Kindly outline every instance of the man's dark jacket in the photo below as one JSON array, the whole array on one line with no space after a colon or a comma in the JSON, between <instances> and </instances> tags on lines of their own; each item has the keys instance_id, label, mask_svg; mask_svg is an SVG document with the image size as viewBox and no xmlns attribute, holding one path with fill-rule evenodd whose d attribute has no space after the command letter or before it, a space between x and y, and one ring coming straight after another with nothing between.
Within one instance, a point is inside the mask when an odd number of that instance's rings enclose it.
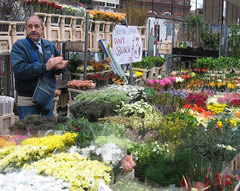
<instances>
[{"instance_id":1,"label":"man's dark jacket","mask_svg":"<svg viewBox=\"0 0 240 191\"><path fill-rule=\"evenodd\" d=\"M52 71L48 72L46 70L46 64L48 60L52 55L55 56L59 56L59 53L54 43L44 39L41 39L41 43L43 54L40 54L38 48L35 44L31 39L27 38L32 47L33 51L34 51L38 61L34 61L30 49L24 40L24 39L19 40L15 42L12 48L11 53L11 63L12 69L14 73L15 79L15 85L17 92L18 95L21 96L32 97L33 94L39 77L48 73L48 75L52 77L55 81L55 72Z\"/></svg>"}]
</instances>

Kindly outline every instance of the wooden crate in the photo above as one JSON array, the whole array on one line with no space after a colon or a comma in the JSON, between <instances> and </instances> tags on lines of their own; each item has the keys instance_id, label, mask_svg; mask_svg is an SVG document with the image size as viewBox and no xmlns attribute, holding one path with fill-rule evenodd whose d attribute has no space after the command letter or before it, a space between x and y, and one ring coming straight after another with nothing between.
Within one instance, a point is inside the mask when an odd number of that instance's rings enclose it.
<instances>
[{"instance_id":1,"label":"wooden crate","mask_svg":"<svg viewBox=\"0 0 240 191\"><path fill-rule=\"evenodd\" d=\"M22 39L26 37L25 24L25 22L13 22L9 23L11 24L11 36L12 46L17 40Z\"/></svg>"},{"instance_id":2,"label":"wooden crate","mask_svg":"<svg viewBox=\"0 0 240 191\"><path fill-rule=\"evenodd\" d=\"M238 153L233 159L230 163L226 164L223 169L222 174L234 172L232 171L239 171L240 169L240 153Z\"/></svg>"},{"instance_id":3,"label":"wooden crate","mask_svg":"<svg viewBox=\"0 0 240 191\"><path fill-rule=\"evenodd\" d=\"M3 53L10 52L11 46L12 46L10 30L11 30L11 26L9 21L0 21L0 53Z\"/></svg>"},{"instance_id":4,"label":"wooden crate","mask_svg":"<svg viewBox=\"0 0 240 191\"><path fill-rule=\"evenodd\" d=\"M109 43L111 47L113 47L112 34L114 29L116 25L116 23L112 22L106 22L105 24L104 39L108 40Z\"/></svg>"},{"instance_id":5,"label":"wooden crate","mask_svg":"<svg viewBox=\"0 0 240 191\"><path fill-rule=\"evenodd\" d=\"M142 46L143 50L147 50L147 39L146 26L138 26L137 28L141 37L142 42Z\"/></svg>"},{"instance_id":6,"label":"wooden crate","mask_svg":"<svg viewBox=\"0 0 240 191\"><path fill-rule=\"evenodd\" d=\"M171 54L171 51L172 43L168 41L164 41L166 42L158 42L157 47L158 54Z\"/></svg>"},{"instance_id":7,"label":"wooden crate","mask_svg":"<svg viewBox=\"0 0 240 191\"><path fill-rule=\"evenodd\" d=\"M104 39L105 23L107 22L101 21L94 21L92 25L93 29L92 35L94 36L92 38L93 46L92 48L93 52L98 52L100 51L100 47L98 43L98 42L100 39Z\"/></svg>"},{"instance_id":8,"label":"wooden crate","mask_svg":"<svg viewBox=\"0 0 240 191\"><path fill-rule=\"evenodd\" d=\"M72 19L72 41L77 41L81 40L84 41L84 32L86 32L82 29L84 29L83 24L84 19L83 17L79 17L73 16Z\"/></svg>"},{"instance_id":9,"label":"wooden crate","mask_svg":"<svg viewBox=\"0 0 240 191\"><path fill-rule=\"evenodd\" d=\"M92 52L93 42L92 43L93 38L92 33L92 26L93 20L89 20L88 36L88 49L91 53ZM86 21L84 21L83 26L84 35L85 37L85 33Z\"/></svg>"},{"instance_id":10,"label":"wooden crate","mask_svg":"<svg viewBox=\"0 0 240 191\"><path fill-rule=\"evenodd\" d=\"M60 31L60 21L61 15L53 14L48 14L47 19L46 25L47 31L46 29L47 33L47 39L51 41L59 41L61 40Z\"/></svg>"},{"instance_id":11,"label":"wooden crate","mask_svg":"<svg viewBox=\"0 0 240 191\"><path fill-rule=\"evenodd\" d=\"M72 41L72 16L68 15L62 15L60 19L60 37L61 41Z\"/></svg>"},{"instance_id":12,"label":"wooden crate","mask_svg":"<svg viewBox=\"0 0 240 191\"><path fill-rule=\"evenodd\" d=\"M36 15L40 17L42 19L44 28L43 35L42 33L43 38L48 39L47 34L47 26L46 28L47 18L48 14L40 12L34 12L34 15Z\"/></svg>"},{"instance_id":13,"label":"wooden crate","mask_svg":"<svg viewBox=\"0 0 240 191\"><path fill-rule=\"evenodd\" d=\"M12 114L8 114L6 115L0 116L0 134L9 134L9 130L8 128L15 123L15 116L13 112Z\"/></svg>"}]
</instances>

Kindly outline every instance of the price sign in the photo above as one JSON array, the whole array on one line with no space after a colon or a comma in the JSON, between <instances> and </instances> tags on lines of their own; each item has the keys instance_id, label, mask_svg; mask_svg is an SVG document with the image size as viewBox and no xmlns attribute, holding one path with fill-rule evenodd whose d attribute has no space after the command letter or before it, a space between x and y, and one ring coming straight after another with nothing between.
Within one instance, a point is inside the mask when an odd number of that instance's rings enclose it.
<instances>
[{"instance_id":1,"label":"price sign","mask_svg":"<svg viewBox=\"0 0 240 191\"><path fill-rule=\"evenodd\" d=\"M140 62L142 59L142 42L141 37L138 30L136 26L130 26L116 25L116 26L113 32L113 50L117 63L121 65L122 64L126 64L136 62Z\"/></svg>"}]
</instances>

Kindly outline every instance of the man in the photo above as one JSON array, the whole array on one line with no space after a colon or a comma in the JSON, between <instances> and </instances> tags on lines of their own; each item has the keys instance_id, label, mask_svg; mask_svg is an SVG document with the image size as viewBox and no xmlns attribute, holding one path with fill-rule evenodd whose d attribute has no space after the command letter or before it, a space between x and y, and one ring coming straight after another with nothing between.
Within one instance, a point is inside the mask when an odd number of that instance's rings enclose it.
<instances>
[{"instance_id":1,"label":"man","mask_svg":"<svg viewBox=\"0 0 240 191\"><path fill-rule=\"evenodd\" d=\"M44 29L43 23L41 19L37 16L30 16L26 21L25 28L27 36L26 39L22 39L15 42L12 48L11 53L11 63L15 78L15 85L18 97L18 111L19 119L23 120L25 116L33 114L40 114L44 116L51 117L53 116L53 99L50 100L52 109L49 111L43 110L40 106L33 103L32 101L32 97L37 84L38 80L41 76L46 75L56 84L55 75L60 73L65 67L68 63L68 61L64 60L62 56L59 56L59 53L53 43L40 37Z\"/></svg>"}]
</instances>

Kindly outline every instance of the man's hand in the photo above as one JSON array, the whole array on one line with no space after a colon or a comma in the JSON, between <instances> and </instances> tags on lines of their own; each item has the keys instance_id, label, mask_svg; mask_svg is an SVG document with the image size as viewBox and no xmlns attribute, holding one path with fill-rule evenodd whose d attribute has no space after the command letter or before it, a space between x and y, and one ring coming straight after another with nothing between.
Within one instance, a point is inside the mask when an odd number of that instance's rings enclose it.
<instances>
[{"instance_id":1,"label":"man's hand","mask_svg":"<svg viewBox=\"0 0 240 191\"><path fill-rule=\"evenodd\" d=\"M58 63L55 67L54 69L56 70L65 68L67 66L68 62L68 60L62 60L62 62Z\"/></svg>"},{"instance_id":2,"label":"man's hand","mask_svg":"<svg viewBox=\"0 0 240 191\"><path fill-rule=\"evenodd\" d=\"M58 69L63 69L68 63L68 61L62 59L64 58L61 56L55 57L52 55L49 59L47 63L46 64L46 70L49 71L53 69L57 70Z\"/></svg>"}]
</instances>

